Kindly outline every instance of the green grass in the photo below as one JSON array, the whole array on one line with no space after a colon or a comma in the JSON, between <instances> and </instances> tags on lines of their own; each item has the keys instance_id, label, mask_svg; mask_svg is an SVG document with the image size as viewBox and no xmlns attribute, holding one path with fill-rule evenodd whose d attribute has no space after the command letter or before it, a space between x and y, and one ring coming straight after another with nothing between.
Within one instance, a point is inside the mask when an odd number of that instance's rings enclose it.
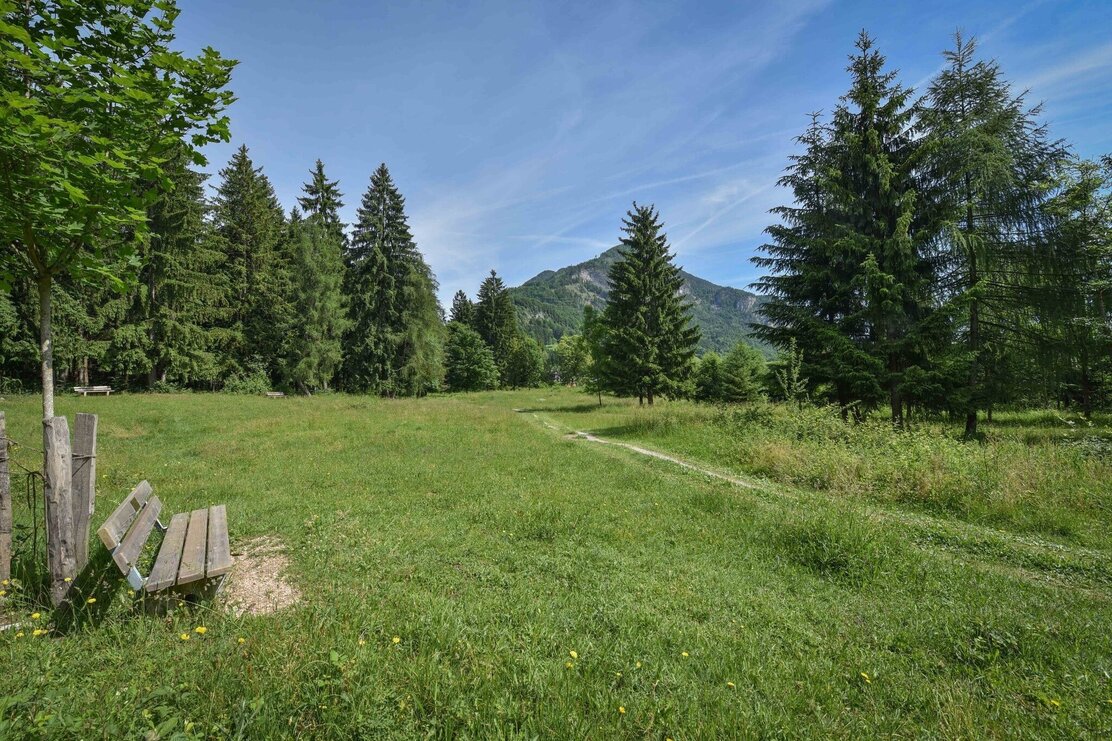
<instances>
[{"instance_id":1,"label":"green grass","mask_svg":"<svg viewBox=\"0 0 1112 741\"><path fill-rule=\"evenodd\" d=\"M935 502L931 490L900 484L898 464L857 462L859 488L832 486L814 461L807 474L792 472L808 454L825 456L826 466L843 465L868 440L792 437L791 419L751 425L702 407L667 403L648 413L610 400L600 413L574 391L548 389L397 401L338 396L276 400L211 395L131 396L63 401L58 413L100 413L98 524L138 479L149 478L169 511L227 502L234 545L275 533L285 541L302 602L275 615L236 619L206 608L160 618L144 615L111 569L82 579L83 596L97 596L74 623L43 610L44 637L0 633L0 737L134 737L155 728L162 737L473 737L552 738L877 737L1107 738L1112 731L1112 567L1108 564L1108 463L1058 443L1037 424L1003 427L996 442L953 449L941 431L919 433L961 472L980 456L1009 466L1025 447L1046 478L1090 487L1083 496L1044 484L1006 508L1010 479L985 462L968 475L991 475L982 502L960 503L960 487ZM649 444L697 463L761 480L757 488L745 488L620 448L567 438L570 429ZM33 468L39 432L37 399L6 399L11 437L27 442L16 458ZM763 438L797 462L781 469L747 456ZM6 598L29 627L32 606L16 592ZM183 642L178 635L204 623L208 633ZM912 471L921 471L923 452L905 453ZM1043 514L1027 519L1021 512L1033 500Z\"/></svg>"}]
</instances>

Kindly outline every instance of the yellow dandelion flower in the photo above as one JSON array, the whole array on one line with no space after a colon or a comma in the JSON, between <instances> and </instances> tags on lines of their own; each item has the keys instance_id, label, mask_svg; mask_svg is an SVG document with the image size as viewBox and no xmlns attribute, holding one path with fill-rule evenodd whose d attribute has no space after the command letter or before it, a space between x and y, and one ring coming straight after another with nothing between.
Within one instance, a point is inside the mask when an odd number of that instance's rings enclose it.
<instances>
[{"instance_id":1,"label":"yellow dandelion flower","mask_svg":"<svg viewBox=\"0 0 1112 741\"><path fill-rule=\"evenodd\" d=\"M207 632L207 628L204 626L199 626L194 629L194 632L198 634L199 635L203 635Z\"/></svg>"},{"instance_id":2,"label":"yellow dandelion flower","mask_svg":"<svg viewBox=\"0 0 1112 741\"><path fill-rule=\"evenodd\" d=\"M358 645L360 646L364 646L366 642L365 639L360 638L358 641Z\"/></svg>"},{"instance_id":3,"label":"yellow dandelion flower","mask_svg":"<svg viewBox=\"0 0 1112 741\"><path fill-rule=\"evenodd\" d=\"M635 665L636 668L641 668L642 666L642 662L638 661L637 661Z\"/></svg>"},{"instance_id":4,"label":"yellow dandelion flower","mask_svg":"<svg viewBox=\"0 0 1112 741\"><path fill-rule=\"evenodd\" d=\"M237 640L238 644L242 645L246 643L245 638L241 637L240 636Z\"/></svg>"},{"instance_id":5,"label":"yellow dandelion flower","mask_svg":"<svg viewBox=\"0 0 1112 741\"><path fill-rule=\"evenodd\" d=\"M66 583L68 583L72 582L72 578L71 577L67 577L62 580Z\"/></svg>"},{"instance_id":6,"label":"yellow dandelion flower","mask_svg":"<svg viewBox=\"0 0 1112 741\"><path fill-rule=\"evenodd\" d=\"M17 638L21 638L25 636L24 632L20 631L15 634L16 639ZM1112 702L1112 700L1109 701Z\"/></svg>"},{"instance_id":7,"label":"yellow dandelion flower","mask_svg":"<svg viewBox=\"0 0 1112 741\"><path fill-rule=\"evenodd\" d=\"M619 714L625 715L626 711L626 710L624 706L619 706L618 710Z\"/></svg>"},{"instance_id":8,"label":"yellow dandelion flower","mask_svg":"<svg viewBox=\"0 0 1112 741\"><path fill-rule=\"evenodd\" d=\"M395 635L392 639L392 643L396 645L397 643L398 645L401 641L401 637Z\"/></svg>"},{"instance_id":9,"label":"yellow dandelion flower","mask_svg":"<svg viewBox=\"0 0 1112 741\"><path fill-rule=\"evenodd\" d=\"M6 596L7 593L6 590L0 590L0 597Z\"/></svg>"},{"instance_id":10,"label":"yellow dandelion flower","mask_svg":"<svg viewBox=\"0 0 1112 741\"><path fill-rule=\"evenodd\" d=\"M1061 705L1060 701L1056 699L1051 699L1050 702L1054 707L1060 707Z\"/></svg>"},{"instance_id":11,"label":"yellow dandelion flower","mask_svg":"<svg viewBox=\"0 0 1112 741\"><path fill-rule=\"evenodd\" d=\"M867 683L871 684L871 679L869 675L865 672L861 672L860 675L864 680Z\"/></svg>"},{"instance_id":12,"label":"yellow dandelion flower","mask_svg":"<svg viewBox=\"0 0 1112 741\"><path fill-rule=\"evenodd\" d=\"M568 661L564 664L567 669L571 669L574 665L572 661Z\"/></svg>"},{"instance_id":13,"label":"yellow dandelion flower","mask_svg":"<svg viewBox=\"0 0 1112 741\"><path fill-rule=\"evenodd\" d=\"M91 597L86 600L87 605L88 604L94 604L98 601L95 597Z\"/></svg>"},{"instance_id":14,"label":"yellow dandelion flower","mask_svg":"<svg viewBox=\"0 0 1112 741\"><path fill-rule=\"evenodd\" d=\"M622 672L616 672L615 675L617 678L621 678L622 676Z\"/></svg>"},{"instance_id":15,"label":"yellow dandelion flower","mask_svg":"<svg viewBox=\"0 0 1112 741\"><path fill-rule=\"evenodd\" d=\"M187 633L183 633L179 636L182 641L186 641L190 640L190 635Z\"/></svg>"},{"instance_id":16,"label":"yellow dandelion flower","mask_svg":"<svg viewBox=\"0 0 1112 741\"><path fill-rule=\"evenodd\" d=\"M48 631L44 629L35 629L32 633L32 637L39 637L43 635L47 634Z\"/></svg>"},{"instance_id":17,"label":"yellow dandelion flower","mask_svg":"<svg viewBox=\"0 0 1112 741\"><path fill-rule=\"evenodd\" d=\"M578 659L578 655L576 651L575 650L571 650L570 652L569 650L569 655L573 660L577 660Z\"/></svg>"},{"instance_id":18,"label":"yellow dandelion flower","mask_svg":"<svg viewBox=\"0 0 1112 741\"><path fill-rule=\"evenodd\" d=\"M5 580L0 581L0 585L5 586L5 587L9 585L11 580L7 579L3 579Z\"/></svg>"},{"instance_id":19,"label":"yellow dandelion flower","mask_svg":"<svg viewBox=\"0 0 1112 741\"><path fill-rule=\"evenodd\" d=\"M685 651L681 653L681 656L685 658L689 657L689 653Z\"/></svg>"},{"instance_id":20,"label":"yellow dandelion flower","mask_svg":"<svg viewBox=\"0 0 1112 741\"><path fill-rule=\"evenodd\" d=\"M34 620L39 620L41 616L41 613L37 612L31 614L31 619Z\"/></svg>"},{"instance_id":21,"label":"yellow dandelion flower","mask_svg":"<svg viewBox=\"0 0 1112 741\"><path fill-rule=\"evenodd\" d=\"M735 689L736 687L735 683L731 681L726 682L727 686L727 687L731 689Z\"/></svg>"}]
</instances>

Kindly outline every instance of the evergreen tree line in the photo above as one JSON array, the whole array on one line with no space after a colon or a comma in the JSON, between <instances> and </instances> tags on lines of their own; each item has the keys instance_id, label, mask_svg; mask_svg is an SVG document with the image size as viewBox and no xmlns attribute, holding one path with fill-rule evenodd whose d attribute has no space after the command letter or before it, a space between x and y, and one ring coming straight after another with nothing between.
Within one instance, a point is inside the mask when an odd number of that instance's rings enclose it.
<instances>
[{"instance_id":1,"label":"evergreen tree line","mask_svg":"<svg viewBox=\"0 0 1112 741\"><path fill-rule=\"evenodd\" d=\"M348 237L338 214L343 204L337 181L329 180L318 160L293 212L285 215L269 179L241 146L220 174L213 198L206 198L204 176L190 169L183 155L167 166L171 183L148 209L149 236L138 248L138 280L129 286L113 281L79 282L62 276L55 284L55 369L61 383L106 383L129 388L184 388L260 392L277 386L305 394L333 388L390 395L419 395L440 386L443 325L435 278L415 245L406 220L404 201L384 164L374 172ZM25 280L0 297L0 379L6 388L34 385L38 360L35 286Z\"/></svg>"},{"instance_id":2,"label":"evergreen tree line","mask_svg":"<svg viewBox=\"0 0 1112 741\"><path fill-rule=\"evenodd\" d=\"M1112 263L1112 159L1089 163L1072 156L1066 144L1052 138L1023 93L1015 93L996 62L978 58L974 42L958 37L944 64L919 97L901 82L863 31L847 68L852 82L829 116L814 114L780 183L793 191L794 204L774 209L781 222L766 230L771 238L754 261L768 272L756 285L769 296L756 335L783 350L802 350L801 379L812 399L838 404L846 417L858 418L885 406L898 426L912 413L948 413L965 421L967 435L976 435L979 415L1003 404L1056 402L1078 406L1085 414L1109 402L1109 378L1112 371L1112 307L1108 300Z\"/></svg>"}]
</instances>

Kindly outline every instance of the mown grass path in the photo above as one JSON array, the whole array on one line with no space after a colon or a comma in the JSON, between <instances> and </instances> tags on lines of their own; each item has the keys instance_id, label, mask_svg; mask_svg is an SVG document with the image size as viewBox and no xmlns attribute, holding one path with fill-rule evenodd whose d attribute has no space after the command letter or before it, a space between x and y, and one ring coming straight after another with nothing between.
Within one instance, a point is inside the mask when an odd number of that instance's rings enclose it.
<instances>
[{"instance_id":1,"label":"mown grass path","mask_svg":"<svg viewBox=\"0 0 1112 741\"><path fill-rule=\"evenodd\" d=\"M132 396L62 401L61 410L101 413L99 520L143 476L177 509L227 502L234 546L261 535L281 536L302 602L273 616L233 618L214 608L161 619L145 616L111 569L79 585L97 603L81 607L73 625L11 593L4 598L43 636L0 634L0 725L0 738L134 737L153 730L162 737L423 737L600 738L877 737L1106 738L1112 731L1112 615L1106 589L1093 577L1090 589L969 563L935 554L956 547L931 528L924 538L852 501L816 494L792 496L747 489L629 451L566 438L514 409L530 409L560 424L586 398L570 391L535 390L398 401L337 396L275 400L202 395ZM5 400L12 436L33 441L39 428L35 398ZM632 413L616 405L606 413L621 419ZM19 460L34 466L34 451L24 449Z\"/></svg>"}]
</instances>

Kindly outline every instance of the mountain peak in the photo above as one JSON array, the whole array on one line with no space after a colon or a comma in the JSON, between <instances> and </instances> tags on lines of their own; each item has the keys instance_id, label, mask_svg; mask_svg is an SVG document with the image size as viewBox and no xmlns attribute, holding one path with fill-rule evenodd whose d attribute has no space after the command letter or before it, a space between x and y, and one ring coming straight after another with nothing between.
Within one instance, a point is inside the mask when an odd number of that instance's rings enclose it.
<instances>
[{"instance_id":1,"label":"mountain peak","mask_svg":"<svg viewBox=\"0 0 1112 741\"><path fill-rule=\"evenodd\" d=\"M621 257L620 246L616 246L587 261L554 270L545 270L517 287L509 289L517 310L519 321L525 331L544 344L554 342L564 335L580 331L583 307L588 304L600 309L604 307L609 290L609 270ZM762 300L760 296L740 289L719 285L681 270L684 281L682 291L692 304L692 315L702 330L700 350L727 351L740 340L748 338L750 322L757 321L756 311Z\"/></svg>"}]
</instances>

